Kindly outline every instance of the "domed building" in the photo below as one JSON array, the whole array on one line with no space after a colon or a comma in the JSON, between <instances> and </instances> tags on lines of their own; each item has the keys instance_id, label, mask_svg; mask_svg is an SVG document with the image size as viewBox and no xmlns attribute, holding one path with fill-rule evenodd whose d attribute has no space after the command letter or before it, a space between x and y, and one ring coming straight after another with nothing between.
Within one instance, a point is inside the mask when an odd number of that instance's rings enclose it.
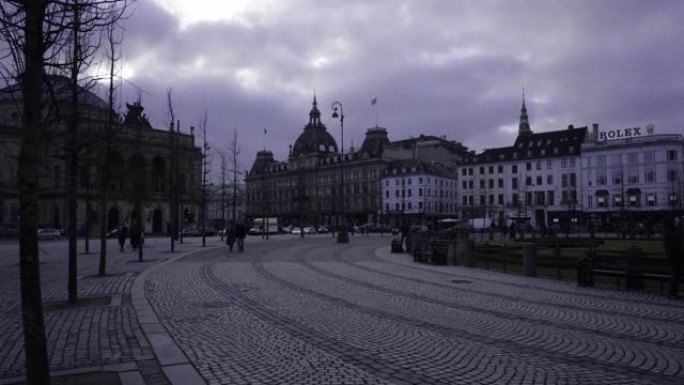
<instances>
[{"instance_id":1,"label":"domed building","mask_svg":"<svg viewBox=\"0 0 684 385\"><path fill-rule=\"evenodd\" d=\"M312 109L309 113L309 123L304 127L304 131L297 139L292 147L290 158L294 158L302 156L315 155L336 154L338 150L337 144L334 139L327 130L326 126L320 121L320 111L318 110L316 97L314 96Z\"/></svg>"},{"instance_id":2,"label":"domed building","mask_svg":"<svg viewBox=\"0 0 684 385\"><path fill-rule=\"evenodd\" d=\"M389 140L387 129L376 126L367 130L361 146L357 149L351 148L342 155L340 150L343 146L338 144L322 122L317 100L314 96L308 122L290 149L288 159L284 161L277 161L270 150L259 151L245 180L247 196L246 214L250 217L277 217L280 224L297 226L320 225L334 226L341 222L341 218L345 217L348 224L378 223L383 212L381 179L389 163L399 159L409 159L418 155L430 156L439 152L434 150L417 153L416 148L427 138L421 137L393 143ZM341 185L344 180L344 195ZM440 140L431 136L430 140Z\"/></svg>"}]
</instances>

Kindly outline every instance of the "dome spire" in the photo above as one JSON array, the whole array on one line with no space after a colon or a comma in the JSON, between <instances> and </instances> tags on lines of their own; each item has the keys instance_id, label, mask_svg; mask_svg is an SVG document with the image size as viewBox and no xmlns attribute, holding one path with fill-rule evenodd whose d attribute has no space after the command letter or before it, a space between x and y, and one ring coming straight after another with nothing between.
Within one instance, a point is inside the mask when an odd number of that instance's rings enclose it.
<instances>
[{"instance_id":1,"label":"dome spire","mask_svg":"<svg viewBox=\"0 0 684 385\"><path fill-rule=\"evenodd\" d=\"M321 125L320 118L320 112L317 107L317 103L316 94L314 90L313 102L312 104L312 108L309 114L310 118L309 126L319 126Z\"/></svg>"},{"instance_id":2,"label":"dome spire","mask_svg":"<svg viewBox=\"0 0 684 385\"><path fill-rule=\"evenodd\" d=\"M525 90L523 85L522 98L522 104L519 122L519 129L518 136L532 133L530 128L529 121L525 100Z\"/></svg>"}]
</instances>

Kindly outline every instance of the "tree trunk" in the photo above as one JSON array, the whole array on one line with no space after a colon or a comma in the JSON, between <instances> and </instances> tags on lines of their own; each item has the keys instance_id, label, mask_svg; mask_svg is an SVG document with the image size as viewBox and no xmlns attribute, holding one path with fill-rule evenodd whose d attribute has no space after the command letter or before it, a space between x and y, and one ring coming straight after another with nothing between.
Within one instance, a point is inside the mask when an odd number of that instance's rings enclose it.
<instances>
[{"instance_id":1,"label":"tree trunk","mask_svg":"<svg viewBox=\"0 0 684 385\"><path fill-rule=\"evenodd\" d=\"M44 56L43 27L46 5L44 1L25 2L24 47L25 70L21 78L23 101L24 132L19 158L20 202L20 277L23 327L26 362L27 385L50 384L47 348L41 299L42 299L40 279L39 254L37 234L38 211L38 175L41 162L39 144L40 136L42 83L44 79Z\"/></svg>"}]
</instances>

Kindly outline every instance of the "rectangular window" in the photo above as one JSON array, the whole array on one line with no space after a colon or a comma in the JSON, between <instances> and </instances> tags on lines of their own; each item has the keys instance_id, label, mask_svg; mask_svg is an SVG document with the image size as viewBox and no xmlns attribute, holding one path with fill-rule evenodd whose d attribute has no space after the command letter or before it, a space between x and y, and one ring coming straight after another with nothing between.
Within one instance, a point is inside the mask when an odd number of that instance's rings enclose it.
<instances>
[{"instance_id":1,"label":"rectangular window","mask_svg":"<svg viewBox=\"0 0 684 385\"><path fill-rule=\"evenodd\" d=\"M602 186L607 184L607 178L605 173L605 169L601 169L597 170L597 177L596 181L597 185Z\"/></svg>"},{"instance_id":2,"label":"rectangular window","mask_svg":"<svg viewBox=\"0 0 684 385\"><path fill-rule=\"evenodd\" d=\"M499 165L498 168L498 172L499 174L503 173L503 165Z\"/></svg>"},{"instance_id":3,"label":"rectangular window","mask_svg":"<svg viewBox=\"0 0 684 385\"><path fill-rule=\"evenodd\" d=\"M668 161L676 161L677 159L677 151L675 150L668 150L667 153L667 157Z\"/></svg>"},{"instance_id":4,"label":"rectangular window","mask_svg":"<svg viewBox=\"0 0 684 385\"><path fill-rule=\"evenodd\" d=\"M676 182L678 179L678 174L677 170L668 170L668 182Z\"/></svg>"},{"instance_id":5,"label":"rectangular window","mask_svg":"<svg viewBox=\"0 0 684 385\"><path fill-rule=\"evenodd\" d=\"M464 190L467 189L467 182L465 181L462 182L462 187Z\"/></svg>"},{"instance_id":6,"label":"rectangular window","mask_svg":"<svg viewBox=\"0 0 684 385\"><path fill-rule=\"evenodd\" d=\"M529 171L532 169L532 165L531 162L527 162L526 165L526 170Z\"/></svg>"},{"instance_id":7,"label":"rectangular window","mask_svg":"<svg viewBox=\"0 0 684 385\"><path fill-rule=\"evenodd\" d=\"M512 178L512 189L517 189L518 187L518 179L516 178Z\"/></svg>"},{"instance_id":8,"label":"rectangular window","mask_svg":"<svg viewBox=\"0 0 684 385\"><path fill-rule=\"evenodd\" d=\"M547 175L547 185L552 185L553 183L553 174L549 174L551 175Z\"/></svg>"},{"instance_id":9,"label":"rectangular window","mask_svg":"<svg viewBox=\"0 0 684 385\"><path fill-rule=\"evenodd\" d=\"M468 183L469 188L472 189L474 188L474 183L471 179Z\"/></svg>"},{"instance_id":10,"label":"rectangular window","mask_svg":"<svg viewBox=\"0 0 684 385\"><path fill-rule=\"evenodd\" d=\"M537 176L536 178L536 182L537 186L541 186L543 183L543 177L541 176Z\"/></svg>"},{"instance_id":11,"label":"rectangular window","mask_svg":"<svg viewBox=\"0 0 684 385\"><path fill-rule=\"evenodd\" d=\"M615 166L618 165L622 165L622 156L621 154L611 155L611 165Z\"/></svg>"},{"instance_id":12,"label":"rectangular window","mask_svg":"<svg viewBox=\"0 0 684 385\"><path fill-rule=\"evenodd\" d=\"M503 178L499 178L498 181L498 186L499 188L503 188L504 186L504 180Z\"/></svg>"},{"instance_id":13,"label":"rectangular window","mask_svg":"<svg viewBox=\"0 0 684 385\"><path fill-rule=\"evenodd\" d=\"M494 188L494 181L495 180L491 179L489 181L489 188L492 189Z\"/></svg>"},{"instance_id":14,"label":"rectangular window","mask_svg":"<svg viewBox=\"0 0 684 385\"><path fill-rule=\"evenodd\" d=\"M494 166L489 166L489 173L492 174L494 173Z\"/></svg>"},{"instance_id":15,"label":"rectangular window","mask_svg":"<svg viewBox=\"0 0 684 385\"><path fill-rule=\"evenodd\" d=\"M546 168L550 170L551 169L553 168L553 164L552 160L547 160L546 164Z\"/></svg>"},{"instance_id":16,"label":"rectangular window","mask_svg":"<svg viewBox=\"0 0 684 385\"><path fill-rule=\"evenodd\" d=\"M519 204L519 198L517 193L513 193L512 196L512 204L516 206Z\"/></svg>"},{"instance_id":17,"label":"rectangular window","mask_svg":"<svg viewBox=\"0 0 684 385\"><path fill-rule=\"evenodd\" d=\"M547 190L547 204L550 205L554 205L555 197L555 193L553 190L549 190L548 192Z\"/></svg>"},{"instance_id":18,"label":"rectangular window","mask_svg":"<svg viewBox=\"0 0 684 385\"><path fill-rule=\"evenodd\" d=\"M638 162L638 153L634 152L635 153L628 153L627 156L627 164L632 165L636 165Z\"/></svg>"},{"instance_id":19,"label":"rectangular window","mask_svg":"<svg viewBox=\"0 0 684 385\"><path fill-rule=\"evenodd\" d=\"M561 161L561 169L567 168L567 160L566 158L562 158Z\"/></svg>"},{"instance_id":20,"label":"rectangular window","mask_svg":"<svg viewBox=\"0 0 684 385\"><path fill-rule=\"evenodd\" d=\"M498 197L498 203L499 205L503 205L504 203L504 196L503 194L499 194Z\"/></svg>"},{"instance_id":21,"label":"rectangular window","mask_svg":"<svg viewBox=\"0 0 684 385\"><path fill-rule=\"evenodd\" d=\"M644 177L645 182L652 183L656 182L656 175L655 168L651 167L645 170Z\"/></svg>"},{"instance_id":22,"label":"rectangular window","mask_svg":"<svg viewBox=\"0 0 684 385\"><path fill-rule=\"evenodd\" d=\"M638 169L634 168L628 171L628 180L630 184L634 184L639 183L639 178Z\"/></svg>"},{"instance_id":23,"label":"rectangular window","mask_svg":"<svg viewBox=\"0 0 684 385\"><path fill-rule=\"evenodd\" d=\"M606 202L605 197L601 196L597 196L597 206L600 207L606 207Z\"/></svg>"},{"instance_id":24,"label":"rectangular window","mask_svg":"<svg viewBox=\"0 0 684 385\"><path fill-rule=\"evenodd\" d=\"M616 207L621 207L622 205L622 196L620 195L615 195L613 198L615 208Z\"/></svg>"},{"instance_id":25,"label":"rectangular window","mask_svg":"<svg viewBox=\"0 0 684 385\"><path fill-rule=\"evenodd\" d=\"M485 187L485 182L484 180L480 180L479 183L479 187L482 189L486 188Z\"/></svg>"},{"instance_id":26,"label":"rectangular window","mask_svg":"<svg viewBox=\"0 0 684 385\"><path fill-rule=\"evenodd\" d=\"M517 165L512 165L512 174L516 174L517 172Z\"/></svg>"},{"instance_id":27,"label":"rectangular window","mask_svg":"<svg viewBox=\"0 0 684 385\"><path fill-rule=\"evenodd\" d=\"M485 173L485 167L481 166L479 169L479 171L480 175L484 175Z\"/></svg>"},{"instance_id":28,"label":"rectangular window","mask_svg":"<svg viewBox=\"0 0 684 385\"><path fill-rule=\"evenodd\" d=\"M542 170L542 161L537 161L536 164L536 170Z\"/></svg>"},{"instance_id":29,"label":"rectangular window","mask_svg":"<svg viewBox=\"0 0 684 385\"><path fill-rule=\"evenodd\" d=\"M562 174L561 177L561 186L564 188L568 186L568 174Z\"/></svg>"},{"instance_id":30,"label":"rectangular window","mask_svg":"<svg viewBox=\"0 0 684 385\"><path fill-rule=\"evenodd\" d=\"M654 163L655 161L655 151L645 151L644 154L644 162L647 163Z\"/></svg>"},{"instance_id":31,"label":"rectangular window","mask_svg":"<svg viewBox=\"0 0 684 385\"><path fill-rule=\"evenodd\" d=\"M463 200L462 198L463 204L465 206L467 206L468 202L467 196L463 196Z\"/></svg>"},{"instance_id":32,"label":"rectangular window","mask_svg":"<svg viewBox=\"0 0 684 385\"><path fill-rule=\"evenodd\" d=\"M526 179L526 184L527 186L531 186L532 184L532 178L529 176L527 176Z\"/></svg>"},{"instance_id":33,"label":"rectangular window","mask_svg":"<svg viewBox=\"0 0 684 385\"><path fill-rule=\"evenodd\" d=\"M598 155L597 158L597 167L601 168L605 168L606 166L606 155Z\"/></svg>"},{"instance_id":34,"label":"rectangular window","mask_svg":"<svg viewBox=\"0 0 684 385\"><path fill-rule=\"evenodd\" d=\"M654 206L657 204L656 195L654 194L651 194L647 195L647 205L650 206Z\"/></svg>"},{"instance_id":35,"label":"rectangular window","mask_svg":"<svg viewBox=\"0 0 684 385\"><path fill-rule=\"evenodd\" d=\"M619 168L612 170L613 180L613 184L620 185L622 182L622 170Z\"/></svg>"}]
</instances>

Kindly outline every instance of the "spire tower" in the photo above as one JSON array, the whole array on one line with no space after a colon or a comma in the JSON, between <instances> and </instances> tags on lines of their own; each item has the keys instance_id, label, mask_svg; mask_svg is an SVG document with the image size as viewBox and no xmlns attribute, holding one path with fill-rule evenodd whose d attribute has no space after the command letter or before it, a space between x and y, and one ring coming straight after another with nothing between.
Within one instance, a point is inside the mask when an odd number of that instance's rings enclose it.
<instances>
[{"instance_id":1,"label":"spire tower","mask_svg":"<svg viewBox=\"0 0 684 385\"><path fill-rule=\"evenodd\" d=\"M519 123L519 130L518 135L525 135L533 133L530 128L526 105L525 100L525 92L523 86L522 100L522 104Z\"/></svg>"}]
</instances>

